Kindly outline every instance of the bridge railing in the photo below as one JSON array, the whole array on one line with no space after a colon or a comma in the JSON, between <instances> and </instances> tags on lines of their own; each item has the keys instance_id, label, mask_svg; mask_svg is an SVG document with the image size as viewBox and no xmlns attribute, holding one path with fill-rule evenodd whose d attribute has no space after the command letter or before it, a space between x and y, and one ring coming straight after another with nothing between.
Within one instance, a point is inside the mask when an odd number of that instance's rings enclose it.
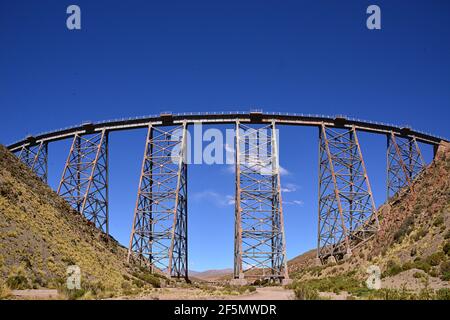
<instances>
[{"instance_id":1,"label":"bridge railing","mask_svg":"<svg viewBox=\"0 0 450 320\"><path fill-rule=\"evenodd\" d=\"M222 111L218 112L212 111L207 111L205 112L193 112L173 113L172 117L203 116L236 115L250 115L250 112L246 111ZM263 115L268 116L285 116L311 118L319 118L333 120L338 116L333 114L333 116L321 114L300 113L278 112L262 112ZM152 119L156 119L160 117L160 114L152 114L150 115L131 117L126 117L106 120L98 121L93 123L94 126L105 125L112 123ZM389 127L396 130L401 130L402 128L409 127L408 125L399 125L377 121L366 120L354 117L350 117L343 115L340 117L343 117L349 121L370 124L378 126L382 126ZM80 127L80 125L72 125L55 130L47 131L36 134L35 137L48 136L59 133L59 132L73 130ZM427 136L446 141L448 141L445 137L438 135L434 135L429 132L420 130L413 130L417 134ZM9 145L15 145L25 140L21 139L22 140L17 140Z\"/></svg>"}]
</instances>

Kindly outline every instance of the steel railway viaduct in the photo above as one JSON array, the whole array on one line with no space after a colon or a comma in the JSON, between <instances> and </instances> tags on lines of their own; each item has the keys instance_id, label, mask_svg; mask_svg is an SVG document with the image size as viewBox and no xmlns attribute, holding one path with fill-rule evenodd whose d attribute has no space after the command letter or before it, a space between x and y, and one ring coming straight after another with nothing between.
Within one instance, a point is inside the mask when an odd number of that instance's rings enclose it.
<instances>
[{"instance_id":1,"label":"steel railway viaduct","mask_svg":"<svg viewBox=\"0 0 450 320\"><path fill-rule=\"evenodd\" d=\"M286 125L317 127L319 132L319 197L317 258L323 263L351 255L352 251L375 234L378 228L378 217L357 133L362 131L385 135L387 139L387 192L388 198L403 190L413 190L413 181L425 166L418 142L434 146L434 152L446 139L404 127L351 119L342 116L332 117L309 115L255 112L163 114L156 116L91 123L29 137L7 146L43 180L47 181L48 144L57 140L71 139L72 143L57 192L76 210L103 232L108 233L108 134L113 131L148 128L128 254L128 258L162 270L172 277L188 277L187 250L187 190L186 135L188 126L198 123L207 124L235 124L235 193L234 282L241 283L253 278L266 278L288 282L289 278L287 266L277 141L275 127ZM247 162L246 155L255 148L267 150L270 162L258 158ZM171 139L176 130L180 138ZM270 164L269 173L261 171ZM178 151L174 156L171 152L175 147Z\"/></svg>"}]
</instances>

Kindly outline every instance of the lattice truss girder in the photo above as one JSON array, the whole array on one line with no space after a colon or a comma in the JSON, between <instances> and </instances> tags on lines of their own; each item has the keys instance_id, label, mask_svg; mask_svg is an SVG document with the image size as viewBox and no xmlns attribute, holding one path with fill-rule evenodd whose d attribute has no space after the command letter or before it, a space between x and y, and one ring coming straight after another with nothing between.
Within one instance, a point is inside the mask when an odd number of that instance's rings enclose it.
<instances>
[{"instance_id":1,"label":"lattice truss girder","mask_svg":"<svg viewBox=\"0 0 450 320\"><path fill-rule=\"evenodd\" d=\"M405 187L409 187L412 191L412 182L416 177L425 167L425 162L418 144L415 137L404 137L396 136L393 132L387 136L387 195L388 199L392 197Z\"/></svg>"},{"instance_id":2,"label":"lattice truss girder","mask_svg":"<svg viewBox=\"0 0 450 320\"><path fill-rule=\"evenodd\" d=\"M32 170L42 181L47 182L48 176L48 144L45 142L40 142L34 145L24 145L17 154L18 158Z\"/></svg>"},{"instance_id":3,"label":"lattice truss girder","mask_svg":"<svg viewBox=\"0 0 450 320\"><path fill-rule=\"evenodd\" d=\"M236 176L235 259L234 274L235 278L249 277L288 278L286 259L284 231L277 144L275 124L263 125L245 125L237 122L236 127Z\"/></svg>"},{"instance_id":4,"label":"lattice truss girder","mask_svg":"<svg viewBox=\"0 0 450 320\"><path fill-rule=\"evenodd\" d=\"M319 223L318 246L318 256L322 261L330 256L339 258L348 253L355 247L373 235L378 230L378 218L369 180L357 136L355 128L347 129L332 129L324 125L320 127L319 147Z\"/></svg>"},{"instance_id":5,"label":"lattice truss girder","mask_svg":"<svg viewBox=\"0 0 450 320\"><path fill-rule=\"evenodd\" d=\"M58 194L64 198L73 208L79 212L97 227L106 233L109 233L108 226L108 133L104 130L100 132L89 134L76 134L74 138L59 186L58 190Z\"/></svg>"},{"instance_id":6,"label":"lattice truss girder","mask_svg":"<svg viewBox=\"0 0 450 320\"><path fill-rule=\"evenodd\" d=\"M186 154L187 134L186 123L179 126L157 127L149 126L134 217L133 227L130 242L128 258L133 259L150 266L152 270L157 269L165 272L174 277L188 277L187 254L187 173Z\"/></svg>"}]
</instances>

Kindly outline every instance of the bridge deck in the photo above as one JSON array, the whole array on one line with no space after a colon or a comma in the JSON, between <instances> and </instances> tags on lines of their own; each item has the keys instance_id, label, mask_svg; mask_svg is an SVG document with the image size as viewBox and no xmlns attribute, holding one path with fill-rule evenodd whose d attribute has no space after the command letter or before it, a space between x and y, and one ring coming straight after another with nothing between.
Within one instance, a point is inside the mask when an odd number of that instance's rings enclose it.
<instances>
[{"instance_id":1,"label":"bridge deck","mask_svg":"<svg viewBox=\"0 0 450 320\"><path fill-rule=\"evenodd\" d=\"M8 146L8 150L15 151L25 145L42 142L50 142L65 139L77 134L81 134L94 131L100 131L104 129L111 131L128 130L148 127L149 122L156 126L178 124L184 122L188 124L200 123L205 124L227 124L234 123L238 120L242 123L248 122L259 123L266 123L275 120L277 125L318 126L322 124L332 127L350 127L354 126L357 130L380 134L388 134L392 132L398 135L415 137L418 141L432 145L436 145L443 141L448 141L447 139L427 133L414 130L408 127L403 127L390 124L381 123L349 118L342 116L337 116L333 117L321 115L313 115L278 113L246 112L214 113L207 112L201 113L164 114L151 116L106 121L94 123L89 123L44 133L34 136L29 136Z\"/></svg>"}]
</instances>

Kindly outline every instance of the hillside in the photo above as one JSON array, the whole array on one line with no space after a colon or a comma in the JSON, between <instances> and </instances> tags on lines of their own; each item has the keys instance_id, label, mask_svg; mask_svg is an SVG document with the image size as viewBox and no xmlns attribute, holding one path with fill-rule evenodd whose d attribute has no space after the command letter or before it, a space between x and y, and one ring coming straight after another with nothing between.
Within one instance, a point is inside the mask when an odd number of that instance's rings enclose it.
<instances>
[{"instance_id":1,"label":"hillside","mask_svg":"<svg viewBox=\"0 0 450 320\"><path fill-rule=\"evenodd\" d=\"M159 278L149 274L143 269L125 263L126 249L114 240L99 232L55 193L4 147L0 145L0 298L6 296L10 289L45 288L57 288L63 297L103 297L133 294L159 285ZM65 292L66 268L74 263L80 267L82 275L82 290L75 292Z\"/></svg>"},{"instance_id":2,"label":"hillside","mask_svg":"<svg viewBox=\"0 0 450 320\"><path fill-rule=\"evenodd\" d=\"M315 259L315 249L289 261L289 268L295 281L294 286L301 297L316 297L319 292L333 291L333 295L338 295L342 292L349 297L414 299L423 298L450 298L450 148L450 144L443 144L439 149L436 159L414 182L414 194L406 190L379 209L380 223L380 230L373 239L354 251L351 258L333 265L317 266ZM382 290L372 292L366 288L365 281L368 277L366 270L371 264L381 268Z\"/></svg>"}]
</instances>

